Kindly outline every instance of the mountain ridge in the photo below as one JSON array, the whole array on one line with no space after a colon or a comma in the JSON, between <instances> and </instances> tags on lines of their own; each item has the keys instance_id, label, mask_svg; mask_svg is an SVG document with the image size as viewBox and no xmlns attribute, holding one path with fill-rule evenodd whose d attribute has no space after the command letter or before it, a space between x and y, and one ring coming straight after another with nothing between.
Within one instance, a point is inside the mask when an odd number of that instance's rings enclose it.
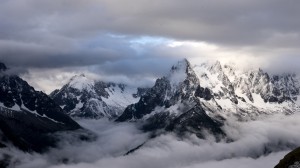
<instances>
[{"instance_id":1,"label":"mountain ridge","mask_svg":"<svg viewBox=\"0 0 300 168\"><path fill-rule=\"evenodd\" d=\"M6 74L6 66L2 63L5 68L1 68L5 71L1 72L0 73L0 128L4 137L16 146L25 151L32 151L42 152L48 147L55 145L56 141L50 134L59 131L76 130L82 127L68 116L64 114L62 109L51 99L44 93L36 90L25 81L16 75Z\"/></svg>"},{"instance_id":2,"label":"mountain ridge","mask_svg":"<svg viewBox=\"0 0 300 168\"><path fill-rule=\"evenodd\" d=\"M106 117L111 119L119 116L122 111L130 104L137 102L139 98L147 89L145 88L139 88L131 87L127 85L118 83L109 82L105 82L97 80L92 80L82 74L72 77L68 83L64 85L61 89L53 91L50 96L54 101L62 107L67 114L73 117L86 118L93 118L97 119L101 118Z\"/></svg>"},{"instance_id":3,"label":"mountain ridge","mask_svg":"<svg viewBox=\"0 0 300 168\"><path fill-rule=\"evenodd\" d=\"M207 115L208 119L200 121L201 129L199 125L187 126L194 129L188 131L202 138L204 129L209 130L204 123L210 119L214 122L213 128L222 130L221 127L228 117L234 117L241 121L254 120L261 117L278 113L291 114L300 110L298 102L299 96L300 81L297 80L295 75L270 75L261 69L253 71L237 71L231 66L227 65L223 65L218 61L212 64L192 65L186 58L173 66L168 74L161 78L157 79L153 87L146 92L136 104L129 105L121 116L116 121L120 122L129 121L144 121L146 129L167 129L177 121L182 115L187 113L191 109L195 109L195 114L200 114ZM190 122L198 121L200 116L193 116L191 112L189 118ZM178 128L184 127L184 122L180 122ZM217 131L217 136L225 134L221 131ZM185 108L179 107L184 105Z\"/></svg>"}]
</instances>

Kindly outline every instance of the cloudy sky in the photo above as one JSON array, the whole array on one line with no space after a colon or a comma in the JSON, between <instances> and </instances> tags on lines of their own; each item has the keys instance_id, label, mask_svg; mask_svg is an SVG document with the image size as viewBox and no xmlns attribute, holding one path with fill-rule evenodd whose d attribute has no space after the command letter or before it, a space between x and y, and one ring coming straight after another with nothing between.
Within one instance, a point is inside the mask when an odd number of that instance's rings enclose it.
<instances>
[{"instance_id":1,"label":"cloudy sky","mask_svg":"<svg viewBox=\"0 0 300 168\"><path fill-rule=\"evenodd\" d=\"M149 83L166 72L173 63L182 58L198 59L218 59L238 61L242 65L253 64L274 72L291 71L300 72L299 66L300 34L299 10L300 0L228 0L224 1L218 0L130 0L25 0L0 0L0 60L13 68L34 86L47 92L62 85L70 76L80 73L87 73L105 80L117 80L123 82L138 80L142 86Z\"/></svg>"}]
</instances>

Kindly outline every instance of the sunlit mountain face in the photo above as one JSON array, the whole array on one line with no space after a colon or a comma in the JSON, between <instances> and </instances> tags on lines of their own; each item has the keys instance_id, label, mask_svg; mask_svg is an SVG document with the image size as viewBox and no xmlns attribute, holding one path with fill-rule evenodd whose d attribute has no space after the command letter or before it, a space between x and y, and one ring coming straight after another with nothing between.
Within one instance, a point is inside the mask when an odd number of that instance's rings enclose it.
<instances>
[{"instance_id":1,"label":"sunlit mountain face","mask_svg":"<svg viewBox=\"0 0 300 168\"><path fill-rule=\"evenodd\" d=\"M243 1L229 0L225 2L214 0L209 1L199 0L182 1L178 0L151 1L139 0L97 0L91 1L77 0L73 1L45 0L1 0L0 5L0 167L9 168L66 168L100 167L117 168L160 168L243 167L248 168L282 167L291 168L300 167L300 155L296 148L300 146L299 124L300 100L300 49L299 8L300 2L294 1L249 0Z\"/></svg>"}]
</instances>

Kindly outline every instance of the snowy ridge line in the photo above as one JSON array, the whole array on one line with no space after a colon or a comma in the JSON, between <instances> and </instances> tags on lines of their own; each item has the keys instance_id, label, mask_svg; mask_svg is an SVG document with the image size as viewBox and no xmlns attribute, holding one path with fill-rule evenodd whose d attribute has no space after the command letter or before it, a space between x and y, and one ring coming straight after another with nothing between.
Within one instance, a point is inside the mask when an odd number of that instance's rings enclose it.
<instances>
[{"instance_id":1,"label":"snowy ridge line","mask_svg":"<svg viewBox=\"0 0 300 168\"><path fill-rule=\"evenodd\" d=\"M56 90L51 93L50 96L69 116L77 118L94 118L98 119L103 117L113 119L119 116L124 110L128 105L135 103L139 100L139 96L136 96L138 92L138 88L128 86L124 84L119 84L111 82L106 82L89 79L89 78L82 74L73 76L68 83L63 86L60 90Z\"/></svg>"},{"instance_id":2,"label":"snowy ridge line","mask_svg":"<svg viewBox=\"0 0 300 168\"><path fill-rule=\"evenodd\" d=\"M34 111L29 110L29 109L22 105L20 108L23 112L24 111L31 113L37 117L38 116L44 118L45 118L52 121L53 122L60 124L64 124L64 123L57 121L51 118L50 118L44 114L42 115L39 114L36 110Z\"/></svg>"},{"instance_id":3,"label":"snowy ridge line","mask_svg":"<svg viewBox=\"0 0 300 168\"><path fill-rule=\"evenodd\" d=\"M171 114L178 117L181 111L185 109L187 102L192 102L197 104L201 104L203 109L208 116L221 122L232 116L236 117L240 120L244 121L257 119L266 115L271 115L279 113L288 114L292 114L300 110L298 102L300 102L300 82L295 75L270 75L261 69L255 70L241 70L231 65L222 64L218 61L211 63L204 63L199 65L190 63L186 58L171 67L170 72L163 77L156 80L155 84L150 90L145 97L143 95L138 103L128 106L124 112L116 121L147 120L153 117L158 118L163 115L167 116ZM181 109L175 106L186 102Z\"/></svg>"},{"instance_id":4,"label":"snowy ridge line","mask_svg":"<svg viewBox=\"0 0 300 168\"><path fill-rule=\"evenodd\" d=\"M51 118L50 118L44 114L42 115L39 114L35 111L31 111L25 107L26 108L20 107L20 111L14 110L6 107L0 106L0 115L11 118L15 118L14 117L13 113L17 113L21 111L30 113L36 116L36 117L40 117L45 118L52 121L53 122L60 124L65 124L65 123L57 121Z\"/></svg>"}]
</instances>

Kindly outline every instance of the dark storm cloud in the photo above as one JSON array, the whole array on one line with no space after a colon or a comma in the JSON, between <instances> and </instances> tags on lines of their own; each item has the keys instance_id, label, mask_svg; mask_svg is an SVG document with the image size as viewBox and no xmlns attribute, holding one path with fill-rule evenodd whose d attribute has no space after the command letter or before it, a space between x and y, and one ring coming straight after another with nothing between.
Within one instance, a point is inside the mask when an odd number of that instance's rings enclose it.
<instances>
[{"instance_id":1,"label":"dark storm cloud","mask_svg":"<svg viewBox=\"0 0 300 168\"><path fill-rule=\"evenodd\" d=\"M183 46L179 47L168 47L170 41L187 41L204 42L222 48L218 53L225 51L240 51L244 54L238 54L235 60L243 61L240 55L250 55L256 58L265 58L269 64L269 70L280 71L270 66L280 64L280 70L291 69L300 72L298 65L288 66L292 63L297 62L296 58L300 52L300 22L298 21L300 0L247 0L243 1L237 0L228 0L224 1L214 0L154 0L150 1L144 0L50 0L1 0L0 5L0 61L4 62L10 66L25 70L34 68L38 71L46 69L88 67L95 73L104 76L115 75L131 77L157 77L165 74L172 63L184 57L198 57L214 55L217 53L195 50L190 47ZM145 42L144 37L151 37L151 39ZM161 38L165 39L160 42L154 41ZM289 61L285 61L287 57L292 59ZM31 79L35 79L34 75Z\"/></svg>"},{"instance_id":2,"label":"dark storm cloud","mask_svg":"<svg viewBox=\"0 0 300 168\"><path fill-rule=\"evenodd\" d=\"M175 0L166 0L162 2L157 0L152 1L140 0L106 0L84 1L80 0L72 1L63 1L39 2L31 0L27 4L25 9L21 8L21 14L26 12L25 16L20 16L28 21L28 27L32 26L39 29L43 28L47 30L64 36L79 37L91 35L97 32L112 32L121 34L162 36L175 38L201 40L215 43L240 45L253 45L256 43L262 43L277 36L298 35L300 26L297 17L300 13L298 9L299 1L295 0L271 0L261 1L257 0L247 1L230 0L226 1L210 0L191 0L185 1ZM13 13L13 10L8 13Z\"/></svg>"},{"instance_id":3,"label":"dark storm cloud","mask_svg":"<svg viewBox=\"0 0 300 168\"><path fill-rule=\"evenodd\" d=\"M47 1L29 0L17 0L11 1L5 0L0 2L0 37L1 59L8 59L8 63L22 64L30 66L38 66L37 62L42 66L58 66L99 63L117 56L135 54L128 50L122 51L118 50L118 46L129 47L129 44L119 43L117 38L108 46L99 43L100 51L92 51L88 48L82 48L82 41L91 41L100 34L110 33L130 35L131 37L144 35L168 37L177 39L205 41L221 45L240 47L265 45L269 48L299 48L300 23L297 18L300 14L298 8L300 2L296 0L269 0L263 1L255 0L247 1L231 0L225 1L209 0L191 0L185 1L175 0L155 1L137 0L96 0L92 1L76 0L72 1L60 0Z\"/></svg>"},{"instance_id":4,"label":"dark storm cloud","mask_svg":"<svg viewBox=\"0 0 300 168\"><path fill-rule=\"evenodd\" d=\"M299 6L299 1L293 0L284 1L280 0L276 0L258 1L259 0L248 1L228 0L230 1L206 0L199 1L197 0L179 1L181 0L151 1L136 1L128 0L125 2L129 7L125 8L121 6L118 0L106 1L110 12L113 17L122 19L116 19L111 26L110 29L127 33L133 33L148 34L174 37L184 39L189 39L200 40L229 45L230 44L239 46L244 45L253 45L256 43L262 43L267 40L278 34L286 35L290 34L299 34L299 30L300 24L295 16L299 16L299 11L297 6Z\"/></svg>"},{"instance_id":5,"label":"dark storm cloud","mask_svg":"<svg viewBox=\"0 0 300 168\"><path fill-rule=\"evenodd\" d=\"M125 45L117 41L112 42L105 36L98 36L96 40L92 39L86 43L84 40L80 41L75 41L63 42L59 39L53 39L55 44L49 44L48 45L49 41L44 42L28 42L16 41L0 40L0 61L3 61L9 65L13 66L34 67L43 68L54 67L83 66L89 65L100 64L109 61L117 60L121 58L124 59L133 51L128 50Z\"/></svg>"}]
</instances>

